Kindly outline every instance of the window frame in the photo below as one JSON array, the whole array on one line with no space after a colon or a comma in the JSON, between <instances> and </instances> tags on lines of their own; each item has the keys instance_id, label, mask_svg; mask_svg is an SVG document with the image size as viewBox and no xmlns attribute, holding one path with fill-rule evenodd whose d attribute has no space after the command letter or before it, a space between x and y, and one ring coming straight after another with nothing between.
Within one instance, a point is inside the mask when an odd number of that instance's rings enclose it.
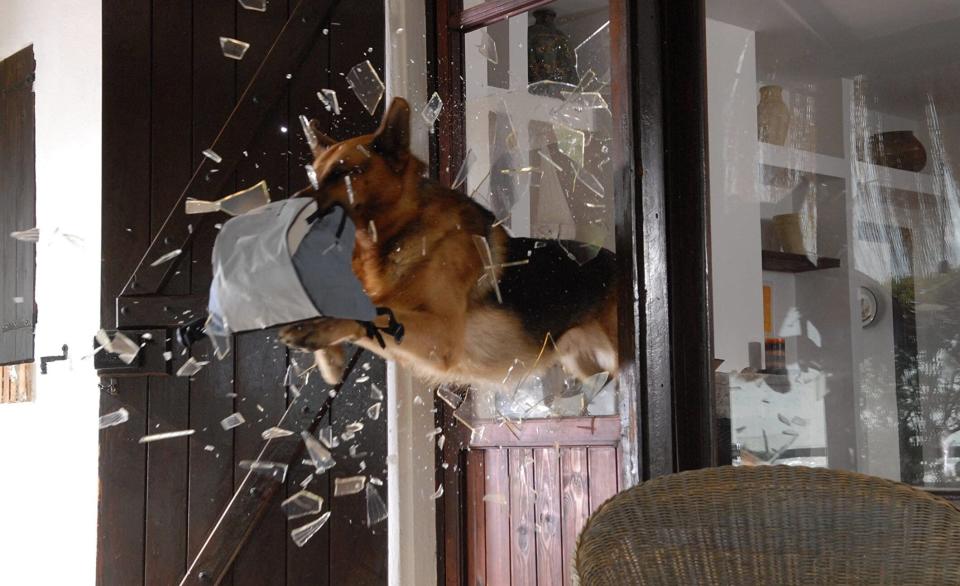
<instances>
[{"instance_id":1,"label":"window frame","mask_svg":"<svg viewBox=\"0 0 960 586\"><path fill-rule=\"evenodd\" d=\"M710 316L704 0L648 0L637 4L628 0L610 0L611 21L613 78L614 148L616 245L619 273L630 286L620 287L619 312L620 392L626 394L620 405L624 424L622 470L623 486L677 471L715 465L719 454L713 417L712 323ZM551 2L547 0L495 0L464 10L461 0L437 0L427 6L428 37L436 40L428 49L431 69L428 91L439 93L448 115L440 117L430 150L431 174L445 184L450 184L465 155L464 90L464 34ZM443 503L437 508L438 558L438 584L466 584L467 552L464 481L465 454L448 441L446 454L437 453L437 479L444 487ZM438 410L438 425L449 416Z\"/></svg>"}]
</instances>

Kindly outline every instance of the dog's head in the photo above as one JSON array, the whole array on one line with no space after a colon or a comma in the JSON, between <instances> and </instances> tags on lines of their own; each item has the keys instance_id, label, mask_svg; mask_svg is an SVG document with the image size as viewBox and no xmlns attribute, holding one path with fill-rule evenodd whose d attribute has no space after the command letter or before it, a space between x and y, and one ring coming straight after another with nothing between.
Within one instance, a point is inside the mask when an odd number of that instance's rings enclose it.
<instances>
[{"instance_id":1,"label":"dog's head","mask_svg":"<svg viewBox=\"0 0 960 586\"><path fill-rule=\"evenodd\" d=\"M421 174L422 164L409 151L410 107L403 98L395 98L387 109L380 127L373 133L338 142L320 132L312 120L310 124L318 144L313 150L317 187L304 190L299 195L315 198L322 209L333 204L342 205L355 220L374 218L390 206L396 206L404 196L406 181Z\"/></svg>"}]
</instances>

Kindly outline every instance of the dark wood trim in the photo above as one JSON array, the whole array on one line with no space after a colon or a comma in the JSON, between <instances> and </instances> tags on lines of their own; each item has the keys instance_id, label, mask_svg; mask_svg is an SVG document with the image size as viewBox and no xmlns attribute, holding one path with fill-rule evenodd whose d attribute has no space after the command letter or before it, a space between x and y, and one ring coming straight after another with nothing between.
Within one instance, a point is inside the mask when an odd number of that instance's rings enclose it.
<instances>
[{"instance_id":1,"label":"dark wood trim","mask_svg":"<svg viewBox=\"0 0 960 586\"><path fill-rule=\"evenodd\" d=\"M464 10L456 14L452 14L448 20L449 28L465 33L487 26L491 24L551 3L555 0L489 0L481 4Z\"/></svg>"},{"instance_id":2,"label":"dark wood trim","mask_svg":"<svg viewBox=\"0 0 960 586\"><path fill-rule=\"evenodd\" d=\"M451 185L465 155L465 120L464 100L465 88L463 76L464 62L463 48L464 34L445 25L448 19L462 11L462 0L437 0L434 24L436 41L434 58L435 74L431 76L433 88L440 96L448 111L448 115L439 117L436 143L431 150L431 160L434 164L434 176L444 185Z\"/></svg>"},{"instance_id":3,"label":"dark wood trim","mask_svg":"<svg viewBox=\"0 0 960 586\"><path fill-rule=\"evenodd\" d=\"M117 327L122 328L173 327L188 323L206 315L207 301L207 295L199 294L189 295L149 296L122 296L117 298Z\"/></svg>"},{"instance_id":4,"label":"dark wood trim","mask_svg":"<svg viewBox=\"0 0 960 586\"><path fill-rule=\"evenodd\" d=\"M711 291L706 81L706 44L704 0L660 1L662 94L663 105L662 118L664 165L663 185L667 233L666 250L657 255L668 275L668 317L670 325L671 385L676 430L673 435L677 471L716 465L716 433L713 398Z\"/></svg>"},{"instance_id":5,"label":"dark wood trim","mask_svg":"<svg viewBox=\"0 0 960 586\"><path fill-rule=\"evenodd\" d=\"M521 423L516 434L505 425L500 425L496 422L479 420L472 423L478 428L483 426L483 433L478 435L470 443L470 448L497 448L505 446L538 447L553 447L558 443L582 446L615 446L621 439L621 424L619 415L607 417L579 417L573 418L528 420Z\"/></svg>"},{"instance_id":6,"label":"dark wood trim","mask_svg":"<svg viewBox=\"0 0 960 586\"><path fill-rule=\"evenodd\" d=\"M785 272L793 273L813 271L831 268L836 268L840 266L839 258L819 257L816 264L812 263L807 255L768 250L762 250L762 269L766 271Z\"/></svg>"}]
</instances>

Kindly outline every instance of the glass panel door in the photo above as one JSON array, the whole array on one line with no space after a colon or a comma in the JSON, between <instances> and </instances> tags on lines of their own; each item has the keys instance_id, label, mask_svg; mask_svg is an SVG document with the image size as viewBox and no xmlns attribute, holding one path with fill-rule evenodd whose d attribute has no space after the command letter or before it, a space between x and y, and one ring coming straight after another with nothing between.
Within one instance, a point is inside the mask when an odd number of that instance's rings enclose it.
<instances>
[{"instance_id":1,"label":"glass panel door","mask_svg":"<svg viewBox=\"0 0 960 586\"><path fill-rule=\"evenodd\" d=\"M960 194L957 183L960 155L960 46L955 33L960 4L938 0L898 1L707 0L707 65L713 306L717 405L721 440L736 465L787 464L849 469L927 487L960 487Z\"/></svg>"}]
</instances>

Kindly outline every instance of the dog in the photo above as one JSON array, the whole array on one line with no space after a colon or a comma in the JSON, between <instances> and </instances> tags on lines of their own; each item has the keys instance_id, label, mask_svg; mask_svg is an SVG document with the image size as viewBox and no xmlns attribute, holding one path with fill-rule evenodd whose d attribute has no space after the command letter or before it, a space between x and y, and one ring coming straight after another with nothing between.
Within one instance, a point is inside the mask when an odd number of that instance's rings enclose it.
<instances>
[{"instance_id":1,"label":"dog","mask_svg":"<svg viewBox=\"0 0 960 586\"><path fill-rule=\"evenodd\" d=\"M570 258L569 248L577 243L511 237L488 210L465 195L424 177L425 164L409 152L410 108L403 98L394 98L376 132L337 143L311 126L317 139L313 151L318 188L307 188L297 196L315 198L321 210L336 203L344 208L357 229L352 268L374 304L390 308L406 332L400 343L385 336L383 348L358 321L323 317L282 327L278 338L288 346L314 352L323 380L334 385L342 376L345 343L355 344L412 369L419 375L435 383L499 384L517 364L532 374L558 362L579 380L604 371L613 376L617 370L617 279L614 254L604 249L583 265Z\"/></svg>"}]
</instances>

